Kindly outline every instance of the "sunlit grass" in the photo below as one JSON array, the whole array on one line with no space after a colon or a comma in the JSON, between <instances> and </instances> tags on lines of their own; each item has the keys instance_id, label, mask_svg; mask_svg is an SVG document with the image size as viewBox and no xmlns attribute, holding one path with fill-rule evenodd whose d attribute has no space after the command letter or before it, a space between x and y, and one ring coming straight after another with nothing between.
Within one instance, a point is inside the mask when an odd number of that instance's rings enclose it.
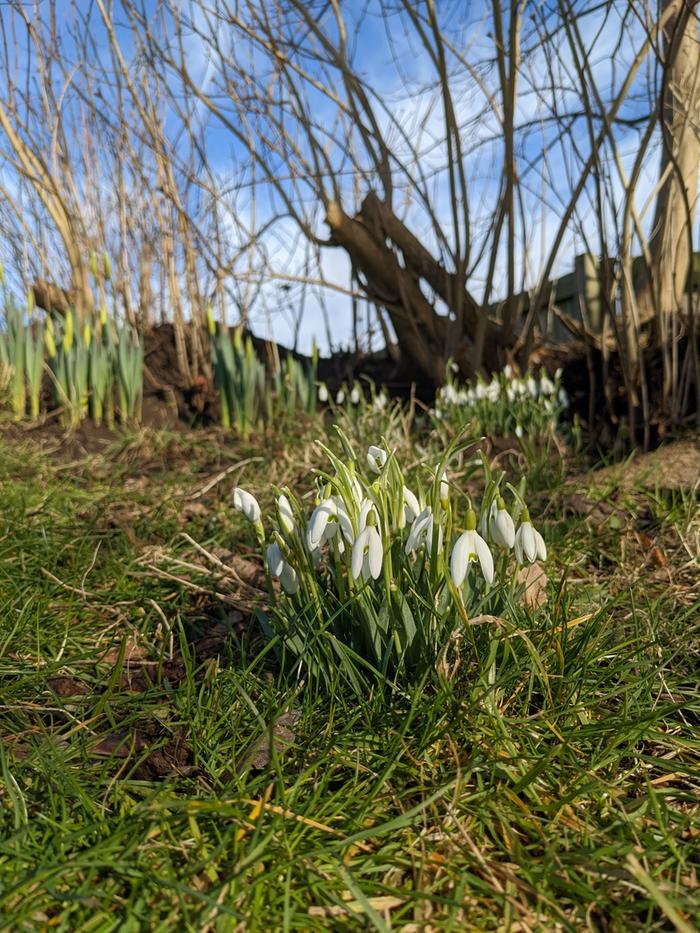
<instances>
[{"instance_id":1,"label":"sunlit grass","mask_svg":"<svg viewBox=\"0 0 700 933\"><path fill-rule=\"evenodd\" d=\"M0 916L8 929L110 930L533 929L690 930L699 922L698 867L700 860L700 612L697 556L698 508L692 494L575 488L601 510L586 518L570 505L571 490L561 483L538 492L550 554L548 601L540 610L520 609L510 625L478 632L489 644L482 663L456 645L440 688L432 680L393 698L369 692L362 700L286 689L257 632L246 621L248 609L266 598L206 563L190 541L227 560L254 555L254 534L229 503L232 487L242 481L271 507L270 485L307 484L315 455L307 437L279 437L272 457L269 440L240 447L201 437L142 433L79 465L44 455L28 443L0 441L0 683Z\"/></svg>"}]
</instances>

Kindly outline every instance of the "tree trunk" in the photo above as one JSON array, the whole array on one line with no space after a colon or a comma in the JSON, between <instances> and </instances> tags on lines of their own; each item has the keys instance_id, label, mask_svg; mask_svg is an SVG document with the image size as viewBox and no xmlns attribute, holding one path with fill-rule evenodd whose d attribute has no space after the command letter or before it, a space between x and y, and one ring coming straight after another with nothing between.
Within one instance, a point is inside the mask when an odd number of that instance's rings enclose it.
<instances>
[{"instance_id":1,"label":"tree trunk","mask_svg":"<svg viewBox=\"0 0 700 933\"><path fill-rule=\"evenodd\" d=\"M691 260L690 232L694 221L700 163L700 136L698 132L698 118L700 114L700 47L698 40L697 0L664 0L662 11L677 7L663 31L665 62L660 105L661 112L662 146L658 190L653 227L650 238L651 268L651 281L643 284L642 318L656 317L661 340L665 335L667 317L682 309Z\"/></svg>"},{"instance_id":2,"label":"tree trunk","mask_svg":"<svg viewBox=\"0 0 700 933\"><path fill-rule=\"evenodd\" d=\"M401 352L406 361L437 384L444 382L449 343L449 324L456 314L463 320L465 331L454 357L464 376L473 375L473 356L471 352L481 317L488 311L481 309L458 275L445 269L383 201L370 191L355 217L349 217L335 200L327 205L326 220L331 230L331 242L347 250L362 288L370 300L386 309L397 336ZM501 327L495 322L487 320L485 332L485 364L496 369L500 344ZM438 312L435 299L440 299L446 307L448 314Z\"/></svg>"}]
</instances>

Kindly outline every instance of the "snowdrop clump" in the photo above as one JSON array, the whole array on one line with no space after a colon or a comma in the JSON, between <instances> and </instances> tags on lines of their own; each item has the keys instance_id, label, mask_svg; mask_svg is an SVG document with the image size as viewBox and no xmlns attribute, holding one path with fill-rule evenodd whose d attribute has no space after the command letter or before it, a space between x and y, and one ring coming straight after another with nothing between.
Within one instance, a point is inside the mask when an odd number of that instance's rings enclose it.
<instances>
[{"instance_id":1,"label":"snowdrop clump","mask_svg":"<svg viewBox=\"0 0 700 933\"><path fill-rule=\"evenodd\" d=\"M494 375L488 383L479 378L474 382L461 384L455 381L452 367L448 367L447 383L439 389L431 415L437 425L460 429L470 422L477 433L493 436L539 437L556 432L561 414L569 407L568 395L561 384L561 370L557 370L552 379L543 369L538 376L529 371L519 377L515 374L508 364L500 374Z\"/></svg>"},{"instance_id":2,"label":"snowdrop clump","mask_svg":"<svg viewBox=\"0 0 700 933\"><path fill-rule=\"evenodd\" d=\"M371 446L358 457L345 436L339 431L345 454L340 458L320 443L331 467L317 473L316 500L310 513L289 489L278 490L275 513L264 516L252 495L240 488L234 491L234 506L253 524L265 555L272 605L268 615L259 617L266 633L274 639L284 666L302 680L319 680L328 686L339 675L359 691L368 679L422 674L435 665L455 629L467 625L472 614L500 610L516 592L517 565L546 559L545 541L533 525L523 496L524 480L518 488L503 483L504 475L494 478L485 462L486 486L480 506L468 499L448 472L454 444L440 462L424 470L423 483L409 485L394 452L383 443Z\"/></svg>"}]
</instances>

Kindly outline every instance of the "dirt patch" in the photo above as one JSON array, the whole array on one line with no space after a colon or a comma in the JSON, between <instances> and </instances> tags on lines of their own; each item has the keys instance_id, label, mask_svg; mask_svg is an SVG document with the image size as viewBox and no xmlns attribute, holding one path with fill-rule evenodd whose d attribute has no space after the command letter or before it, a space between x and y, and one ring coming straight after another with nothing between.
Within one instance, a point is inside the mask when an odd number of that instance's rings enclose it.
<instances>
[{"instance_id":1,"label":"dirt patch","mask_svg":"<svg viewBox=\"0 0 700 933\"><path fill-rule=\"evenodd\" d=\"M648 453L640 453L630 461L601 469L592 475L596 481L611 481L624 489L653 489L657 487L665 489L692 490L700 480L700 439L671 442Z\"/></svg>"}]
</instances>

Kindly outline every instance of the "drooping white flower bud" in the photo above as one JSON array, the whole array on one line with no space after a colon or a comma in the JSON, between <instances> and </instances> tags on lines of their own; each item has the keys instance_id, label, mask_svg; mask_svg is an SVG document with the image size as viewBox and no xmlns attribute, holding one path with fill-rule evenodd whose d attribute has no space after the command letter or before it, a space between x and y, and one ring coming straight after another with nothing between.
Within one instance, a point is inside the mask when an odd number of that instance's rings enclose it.
<instances>
[{"instance_id":1,"label":"drooping white flower bud","mask_svg":"<svg viewBox=\"0 0 700 933\"><path fill-rule=\"evenodd\" d=\"M295 522L291 504L286 495L282 494L278 497L277 503L279 519L282 527L287 534L293 534L295 527Z\"/></svg>"},{"instance_id":2,"label":"drooping white flower bud","mask_svg":"<svg viewBox=\"0 0 700 933\"><path fill-rule=\"evenodd\" d=\"M442 505L446 504L449 499L449 486L447 472L443 470L439 486L439 498Z\"/></svg>"},{"instance_id":3,"label":"drooping white flower bud","mask_svg":"<svg viewBox=\"0 0 700 933\"><path fill-rule=\"evenodd\" d=\"M492 541L499 546L510 549L514 546L515 536L515 528L513 520L507 509L503 498L499 496L496 500L492 503L489 516L489 533Z\"/></svg>"},{"instance_id":4,"label":"drooping white flower bud","mask_svg":"<svg viewBox=\"0 0 700 933\"><path fill-rule=\"evenodd\" d=\"M259 504L253 495L240 487L235 487L233 495L233 504L235 509L243 514L247 520L253 524L259 523L261 519L261 512Z\"/></svg>"},{"instance_id":5,"label":"drooping white flower bud","mask_svg":"<svg viewBox=\"0 0 700 933\"><path fill-rule=\"evenodd\" d=\"M318 399L320 403L324 404L328 402L329 395L327 387L324 383L320 383L318 390Z\"/></svg>"}]
</instances>

